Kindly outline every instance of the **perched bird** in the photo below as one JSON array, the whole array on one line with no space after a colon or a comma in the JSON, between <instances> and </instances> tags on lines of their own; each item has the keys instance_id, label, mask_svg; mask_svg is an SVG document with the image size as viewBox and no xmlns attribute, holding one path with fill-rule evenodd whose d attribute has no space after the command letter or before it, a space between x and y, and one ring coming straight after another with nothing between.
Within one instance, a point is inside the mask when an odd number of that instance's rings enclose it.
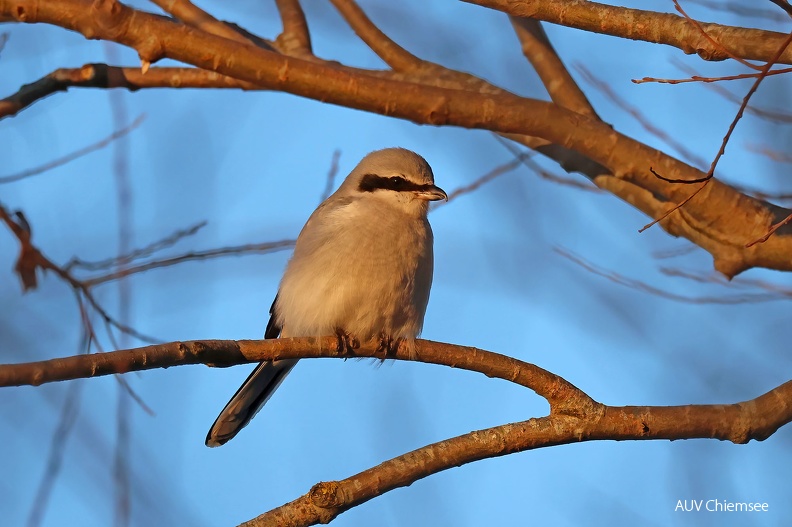
<instances>
[{"instance_id":1,"label":"perched bird","mask_svg":"<svg viewBox=\"0 0 792 527\"><path fill-rule=\"evenodd\" d=\"M311 215L298 237L293 255L286 268L270 312L265 338L337 335L340 348L351 349L368 340L379 338L382 346L391 351L401 341L410 346L421 331L430 292L433 272L433 234L427 219L428 202L447 198L446 192L435 185L432 170L426 161L416 153L402 148L389 148L370 153L354 168L336 192L326 199ZM212 447L222 445L231 439L251 420L297 363L297 359L261 362L220 413L207 435L206 445Z\"/></svg>"}]
</instances>

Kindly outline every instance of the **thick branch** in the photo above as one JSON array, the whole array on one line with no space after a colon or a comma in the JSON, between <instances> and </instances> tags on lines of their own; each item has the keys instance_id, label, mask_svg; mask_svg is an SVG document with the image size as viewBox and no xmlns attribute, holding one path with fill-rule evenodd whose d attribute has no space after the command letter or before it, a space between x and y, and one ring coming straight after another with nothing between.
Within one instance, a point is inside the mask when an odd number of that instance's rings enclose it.
<instances>
[{"instance_id":1,"label":"thick branch","mask_svg":"<svg viewBox=\"0 0 792 527\"><path fill-rule=\"evenodd\" d=\"M281 55L192 30L168 20L132 9L111 0L95 4L86 0L65 0L46 2L0 0L0 20L12 18L30 22L46 22L77 30L92 38L102 38L134 47L145 60L168 57L273 89L340 105L427 124L460 126L543 138L558 146L577 151L609 169L612 174L594 178L596 183L656 218L689 195L690 185L664 182L650 173L650 167L672 180L694 180L704 176L700 171L615 131L606 124L545 102L522 98L506 93L477 93L460 89L450 89L397 81ZM745 244L765 234L770 227L788 215L788 211L741 194L729 186L713 181L697 198L662 222L662 226L673 235L686 237L713 255L716 269L730 277L751 267L758 266L792 271L792 237L783 228L765 243L746 249Z\"/></svg>"},{"instance_id":2,"label":"thick branch","mask_svg":"<svg viewBox=\"0 0 792 527\"><path fill-rule=\"evenodd\" d=\"M631 440L713 438L740 443L765 439L792 420L792 380L753 400L729 405L696 405L669 407L611 407L596 402L566 380L531 364L479 349L427 341L416 341L414 358L408 350L401 349L388 357L400 360L414 360L466 369L513 382L531 389L550 402L550 416L473 432L427 446L388 461L344 480L317 484L304 496L248 522L246 526L285 525L308 525L327 522L346 510L395 488L406 486L423 477L473 461L541 447L593 440ZM338 352L335 337L251 341L205 341L179 342L93 355L83 355L34 363L0 366L0 386L32 384L187 364L203 363L220 366L249 362L290 358L345 357ZM374 343L368 343L354 354L359 357L381 357Z\"/></svg>"},{"instance_id":3,"label":"thick branch","mask_svg":"<svg viewBox=\"0 0 792 527\"><path fill-rule=\"evenodd\" d=\"M787 35L782 33L710 23L700 23L703 30L726 49L727 53L710 42L702 33L683 17L677 15L602 4L590 1L544 0L463 0L470 3L498 10L514 16L531 18L582 30L635 40L664 44L678 48L687 54L697 53L703 60L720 61L734 56L746 59L768 61L782 44ZM777 62L792 65L792 50L787 50Z\"/></svg>"}]
</instances>

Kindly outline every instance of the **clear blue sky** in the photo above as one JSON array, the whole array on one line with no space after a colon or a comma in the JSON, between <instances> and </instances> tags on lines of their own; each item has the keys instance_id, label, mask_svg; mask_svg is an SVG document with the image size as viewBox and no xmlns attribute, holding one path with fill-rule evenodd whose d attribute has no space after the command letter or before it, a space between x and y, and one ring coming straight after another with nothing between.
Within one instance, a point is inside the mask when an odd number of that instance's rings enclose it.
<instances>
[{"instance_id":1,"label":"clear blue sky","mask_svg":"<svg viewBox=\"0 0 792 527\"><path fill-rule=\"evenodd\" d=\"M559 185L521 168L434 212L436 274L423 337L479 347L530 361L566 378L600 401L612 405L730 403L754 397L790 379L788 303L724 305L681 303L629 289L585 271L553 250L559 245L608 270L681 295L726 297L750 290L666 277L660 266L710 273L712 260L701 248L672 260L659 260L653 253L688 246L656 227L638 235L647 218L616 198ZM207 429L251 366L220 370L194 365L125 376L156 416L131 406L131 525L234 525L304 494L315 482L342 478L420 446L477 429L546 414L546 402L525 389L468 372L420 364L319 360L302 362L251 425L225 447L209 450L203 443ZM131 119L146 113L145 123L128 137L136 247L205 219L209 226L164 254L295 237L321 196L333 151L339 148L341 178L370 150L396 145L419 151L432 165L438 184L449 192L512 158L487 132L416 125L277 93L155 90L121 94ZM792 429L786 427L765 442L739 446L712 440L574 444L513 455L456 468L380 497L340 516L333 525L609 525L784 525L792 513L789 475ZM260 338L288 253L206 261L153 271L132 277L132 325L163 340ZM710 161L737 108L702 86L633 85L630 78L684 76L670 60L680 60L706 74L743 72L731 64L706 64L675 49L550 27L551 38L567 64L583 63L656 124ZM470 72L523 95L546 98L504 15L459 2L363 2L362 6L386 32L416 55ZM0 202L23 210L32 225L35 244L57 263L71 258L98 259L115 254L118 242L113 150L108 148L29 180L0 186ZM79 382L80 405L43 525L107 526L113 523L113 464L119 384L112 377ZM71 384L60 384L0 390L0 510L7 525L25 525ZM18 248L10 233L0 231L0 361L19 362L76 354L79 349L79 318L71 291L52 275L42 276L39 289L24 296L12 271ZM104 91L75 89L46 99L0 125L0 177L30 168L101 139L113 131L110 97ZM104 45L50 26L6 26L10 38L0 56L0 97L58 68L108 60ZM739 125L721 165L725 179L770 191L789 190L788 167L747 151L748 143L788 150L790 129L749 116ZM361 67L381 67L380 61L355 37L328 3L305 2L316 54ZM278 16L269 2L206 2L199 5L268 38L279 32ZM770 512L752 515L673 512L678 500L767 501ZM583 83L600 115L620 131L675 154L595 90ZM790 108L789 80L773 77L759 90L755 101L765 108ZM693 9L692 13L722 22L749 25L770 23ZM792 288L791 275L753 270L745 275ZM117 313L117 286L97 288L98 299ZM671 2L649 1L632 4L670 12ZM124 64L137 64L136 56L121 49ZM728 85L743 94L750 83Z\"/></svg>"}]
</instances>

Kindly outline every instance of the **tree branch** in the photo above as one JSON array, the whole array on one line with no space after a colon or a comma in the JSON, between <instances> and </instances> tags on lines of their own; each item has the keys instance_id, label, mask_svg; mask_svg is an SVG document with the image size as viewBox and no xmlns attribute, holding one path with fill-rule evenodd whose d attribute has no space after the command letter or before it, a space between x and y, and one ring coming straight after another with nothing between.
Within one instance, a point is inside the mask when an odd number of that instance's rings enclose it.
<instances>
[{"instance_id":1,"label":"tree branch","mask_svg":"<svg viewBox=\"0 0 792 527\"><path fill-rule=\"evenodd\" d=\"M592 105L570 74L550 42L540 22L533 19L514 17L509 17L519 41L524 55L529 60L539 76L553 101L558 105L584 115L599 119Z\"/></svg>"},{"instance_id":2,"label":"tree branch","mask_svg":"<svg viewBox=\"0 0 792 527\"><path fill-rule=\"evenodd\" d=\"M14 94L0 101L0 119L16 115L19 111L48 96L75 87L108 89L113 88L123 88L133 91L145 88L231 88L247 90L261 90L262 88L256 84L239 80L211 71L191 67L187 68L169 67L152 68L143 74L141 68L120 67L97 63L85 65L79 68L61 68L32 83L23 86Z\"/></svg>"},{"instance_id":3,"label":"tree branch","mask_svg":"<svg viewBox=\"0 0 792 527\"><path fill-rule=\"evenodd\" d=\"M668 209L689 195L687 185L664 182L650 174L650 166L670 179L695 180L703 176L700 171L615 131L606 124L546 102L518 97L493 87L482 86L482 80L456 72L450 83L456 87L452 89L395 80L396 76L376 77L366 72L288 57L190 29L166 19L135 10L112 0L96 3L85 0L62 0L47 2L0 0L0 19L50 23L78 31L90 37L111 40L134 48L147 61L168 57L269 88L340 105L426 124L459 126L541 138L555 144L548 146L574 150L608 169L610 174L588 174L597 185L619 196L654 218L662 217ZM789 215L788 210L751 198L720 182L714 181L693 201L661 223L671 235L686 237L713 255L715 268L729 277L755 266L792 271L792 239L788 225L765 243L746 249L744 244L764 234L774 224ZM461 89L467 85L477 92ZM449 82L445 77L436 82Z\"/></svg>"},{"instance_id":4,"label":"tree branch","mask_svg":"<svg viewBox=\"0 0 792 527\"><path fill-rule=\"evenodd\" d=\"M590 32L667 45L678 48L687 54L697 53L703 60L720 61L734 56L745 59L767 61L773 56L786 37L784 33L710 23L701 23L701 28L713 39L719 42L726 50L719 49L683 17L677 15L608 5L589 1L537 0L462 0L469 3L491 8L514 16L531 18ZM777 62L792 65L792 50L787 50Z\"/></svg>"},{"instance_id":5,"label":"tree branch","mask_svg":"<svg viewBox=\"0 0 792 527\"><path fill-rule=\"evenodd\" d=\"M312 50L310 35L305 16L298 0L276 0L277 7L280 14L283 26L283 31L276 41L277 46L284 53L288 55L308 57L313 55Z\"/></svg>"},{"instance_id":6,"label":"tree branch","mask_svg":"<svg viewBox=\"0 0 792 527\"><path fill-rule=\"evenodd\" d=\"M537 366L485 350L422 340L417 340L414 352L401 348L386 358L418 361L475 371L529 388L550 402L550 416L473 432L415 450L341 481L319 483L307 494L244 524L249 527L271 525L308 525L327 522L346 510L395 488L406 486L423 477L473 461L542 447L593 440L634 440L712 438L740 443L765 439L792 420L792 380L753 400L729 405L694 405L669 407L645 406L612 407L597 402L566 380ZM90 355L83 355L24 364L0 365L0 386L33 384L198 363L216 366L228 366L239 363L298 358L347 358L338 352L335 337L302 338L249 341L202 341L178 342ZM355 356L385 358L377 349L377 342L368 342L355 352Z\"/></svg>"}]
</instances>

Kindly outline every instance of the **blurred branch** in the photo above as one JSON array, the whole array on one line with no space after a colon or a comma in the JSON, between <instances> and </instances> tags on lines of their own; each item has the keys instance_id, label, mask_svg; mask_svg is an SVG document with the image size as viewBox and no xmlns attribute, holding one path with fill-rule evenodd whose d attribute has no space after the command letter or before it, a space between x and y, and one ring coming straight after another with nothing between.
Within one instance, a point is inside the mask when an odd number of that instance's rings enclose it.
<instances>
[{"instance_id":1,"label":"blurred branch","mask_svg":"<svg viewBox=\"0 0 792 527\"><path fill-rule=\"evenodd\" d=\"M335 180L337 176L339 168L338 164L340 159L341 151L339 150L334 150L332 157L330 167L327 174L325 188L320 199L320 204L332 194Z\"/></svg>"},{"instance_id":2,"label":"blurred branch","mask_svg":"<svg viewBox=\"0 0 792 527\"><path fill-rule=\"evenodd\" d=\"M166 237L151 243L143 247L115 257L93 262L82 260L76 257L69 261L64 269L70 270L74 268L79 268L94 271L106 269L118 265L128 264L136 260L147 257L156 252L171 246L175 244L179 241L195 234L202 228L208 224L205 220L185 229L181 229Z\"/></svg>"},{"instance_id":3,"label":"blurred branch","mask_svg":"<svg viewBox=\"0 0 792 527\"><path fill-rule=\"evenodd\" d=\"M63 165L88 154L101 149L109 145L114 141L126 135L139 126L145 118L145 114L142 114L129 125L117 130L106 138L98 142L78 150L40 166L7 176L0 176L0 184L8 183L17 181L43 173Z\"/></svg>"},{"instance_id":4,"label":"blurred branch","mask_svg":"<svg viewBox=\"0 0 792 527\"><path fill-rule=\"evenodd\" d=\"M630 115L650 134L654 136L676 151L685 159L695 167L701 169L707 165L706 161L701 157L692 151L682 142L677 140L671 135L652 123L640 108L630 104L616 93L609 84L595 76L592 72L581 63L576 63L575 68L583 77L586 81L603 94L614 104Z\"/></svg>"},{"instance_id":5,"label":"blurred branch","mask_svg":"<svg viewBox=\"0 0 792 527\"><path fill-rule=\"evenodd\" d=\"M590 1L572 3L562 0L463 0L466 2L498 10L513 16L531 18L586 31L647 42L663 44L678 48L687 54L695 53L704 60L718 61L733 57L752 60L768 61L785 39L784 33L710 23L700 23L701 30L693 26L683 17L677 15L602 4ZM786 51L776 63L792 64L792 51ZM719 42L719 47L712 43Z\"/></svg>"},{"instance_id":6,"label":"blurred branch","mask_svg":"<svg viewBox=\"0 0 792 527\"><path fill-rule=\"evenodd\" d=\"M122 277L147 271L158 268L167 267L188 261L204 260L228 256L238 256L246 254L260 254L274 252L292 247L296 240L280 240L282 241L247 244L200 251L194 251L175 256L147 262L137 265L122 268L103 275L84 279L82 283L89 287L116 280Z\"/></svg>"},{"instance_id":7,"label":"blurred branch","mask_svg":"<svg viewBox=\"0 0 792 527\"><path fill-rule=\"evenodd\" d=\"M732 305L785 300L789 299L788 295L764 293L711 297L705 296L699 297L676 294L650 285L642 281L626 277L614 272L600 268L562 247L554 247L555 252L591 273L609 280L617 284L625 286L631 289L674 301L691 304L703 304Z\"/></svg>"},{"instance_id":8,"label":"blurred branch","mask_svg":"<svg viewBox=\"0 0 792 527\"><path fill-rule=\"evenodd\" d=\"M756 91L768 72L780 57L789 47L792 42L792 31L783 42L774 55L760 70L761 75L756 79L746 94L721 143L719 150L713 160L702 184L686 197L653 221L643 227L639 232L646 230L667 217L674 212L680 209L688 203L711 183L719 160L725 153L726 146L739 121L742 117L747 106L752 96ZM758 243L765 243L771 235L777 232L779 228L787 224L792 217L792 212L782 221L770 226L765 235L746 242L745 248L749 248ZM688 181L676 179L668 179L660 175L652 169L652 173L665 181L673 183L697 183L697 180Z\"/></svg>"},{"instance_id":9,"label":"blurred branch","mask_svg":"<svg viewBox=\"0 0 792 527\"><path fill-rule=\"evenodd\" d=\"M478 460L556 445L598 440L639 440L713 438L741 444L767 438L792 420L792 380L755 399L737 404L710 405L618 407L601 404L564 379L537 366L485 350L422 340L417 340L414 354L402 346L387 358L437 364L478 372L529 388L550 402L549 416L473 432L424 447L393 459L344 480L319 483L307 494L244 524L248 526L281 525L309 525L328 522L346 510L393 489L405 486L432 474ZM252 341L203 341L177 342L100 354L77 356L31 363L0 366L0 386L34 384L188 364L223 366L250 362L299 358L348 358L338 351L335 336ZM383 357L376 342L367 342L355 352L355 357Z\"/></svg>"},{"instance_id":10,"label":"blurred branch","mask_svg":"<svg viewBox=\"0 0 792 527\"><path fill-rule=\"evenodd\" d=\"M778 110L770 110L761 108L754 106L748 106L745 111L768 121L787 124L792 123L792 114ZM725 99L737 105L742 104L743 98L731 93L728 89L713 83L707 83L706 87L719 95ZM683 63L672 59L673 64L688 74L694 76L696 71ZM758 78L763 74L760 72L756 74L751 74L752 77ZM792 68L783 70L776 70L780 72L792 71ZM768 71L768 74L772 73Z\"/></svg>"},{"instance_id":11,"label":"blurred branch","mask_svg":"<svg viewBox=\"0 0 792 527\"><path fill-rule=\"evenodd\" d=\"M526 152L519 155L514 159L495 168L481 176L469 184L459 187L448 193L448 197L447 201L442 201L432 204L431 209L432 211L449 203L453 200L463 195L471 193L477 190L482 186L498 177L514 170L523 164L523 159L534 155Z\"/></svg>"},{"instance_id":12,"label":"blurred branch","mask_svg":"<svg viewBox=\"0 0 792 527\"><path fill-rule=\"evenodd\" d=\"M0 204L0 219L17 238L20 244L20 252L15 269L22 283L24 292L37 287L37 270L52 271L71 287L77 294L82 296L101 317L105 321L123 333L130 335L144 342L158 342L159 340L143 334L111 317L107 312L95 299L88 284L75 278L70 272L54 263L42 254L40 250L32 244L30 230L12 218L6 209Z\"/></svg>"},{"instance_id":13,"label":"blurred branch","mask_svg":"<svg viewBox=\"0 0 792 527\"><path fill-rule=\"evenodd\" d=\"M769 0L773 3L778 6L782 9L788 14L786 15L792 16L792 7L788 2L787 0Z\"/></svg>"}]
</instances>

